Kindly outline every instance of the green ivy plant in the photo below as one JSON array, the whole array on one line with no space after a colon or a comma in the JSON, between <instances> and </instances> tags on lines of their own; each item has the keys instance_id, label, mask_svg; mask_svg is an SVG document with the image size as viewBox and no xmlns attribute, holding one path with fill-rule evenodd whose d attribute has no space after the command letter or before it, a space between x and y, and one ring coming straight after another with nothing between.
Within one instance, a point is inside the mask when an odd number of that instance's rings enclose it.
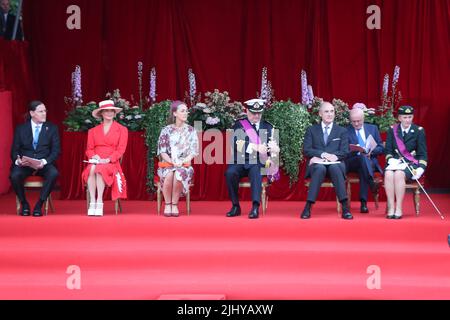
<instances>
[{"instance_id":1,"label":"green ivy plant","mask_svg":"<svg viewBox=\"0 0 450 320\"><path fill-rule=\"evenodd\" d=\"M167 125L167 122L169 117L171 101L170 100L166 100L161 102L153 104L147 111L146 109L143 125L145 132L145 142L147 146L147 186L149 190L153 192L155 191L153 182L154 180L154 170L155 162L154 160L157 155L158 143L160 133L163 127Z\"/></svg>"},{"instance_id":2,"label":"green ivy plant","mask_svg":"<svg viewBox=\"0 0 450 320\"><path fill-rule=\"evenodd\" d=\"M302 105L294 103L290 101L275 101L270 108L264 111L263 118L272 124L275 128L279 130L280 160L280 164L290 179L290 185L298 181L299 171L299 165L303 158L303 143L306 130L309 125L310 127L310 116L306 108Z\"/></svg>"},{"instance_id":3,"label":"green ivy plant","mask_svg":"<svg viewBox=\"0 0 450 320\"><path fill-rule=\"evenodd\" d=\"M92 116L92 111L98 108L96 102L89 102L87 105L83 106L76 107L67 112L66 111L67 117L63 122L67 129L65 130L75 132L82 131L80 132L86 131L98 125L102 121L99 119L97 119Z\"/></svg>"}]
</instances>

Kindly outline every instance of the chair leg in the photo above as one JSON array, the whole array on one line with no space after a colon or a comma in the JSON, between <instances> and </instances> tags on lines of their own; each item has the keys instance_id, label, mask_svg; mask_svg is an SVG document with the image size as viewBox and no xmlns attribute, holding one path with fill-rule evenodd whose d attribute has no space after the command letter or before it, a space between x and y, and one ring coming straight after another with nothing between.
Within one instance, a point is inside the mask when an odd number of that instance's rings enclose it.
<instances>
[{"instance_id":1,"label":"chair leg","mask_svg":"<svg viewBox=\"0 0 450 320\"><path fill-rule=\"evenodd\" d=\"M50 193L47 200L48 201L50 208L50 210L53 214L54 212L54 208L52 198Z\"/></svg>"},{"instance_id":2,"label":"chair leg","mask_svg":"<svg viewBox=\"0 0 450 320\"><path fill-rule=\"evenodd\" d=\"M160 215L161 201L161 189L160 184L158 184L157 189L157 214Z\"/></svg>"},{"instance_id":3,"label":"chair leg","mask_svg":"<svg viewBox=\"0 0 450 320\"><path fill-rule=\"evenodd\" d=\"M16 212L18 216L20 212L20 209L21 205L18 197L16 195Z\"/></svg>"},{"instance_id":4,"label":"chair leg","mask_svg":"<svg viewBox=\"0 0 450 320\"><path fill-rule=\"evenodd\" d=\"M123 212L121 202L119 198L118 201L118 205L120 214L121 213Z\"/></svg>"},{"instance_id":5,"label":"chair leg","mask_svg":"<svg viewBox=\"0 0 450 320\"><path fill-rule=\"evenodd\" d=\"M188 217L190 214L190 191L189 189L186 195L186 199L187 211Z\"/></svg>"},{"instance_id":6,"label":"chair leg","mask_svg":"<svg viewBox=\"0 0 450 320\"><path fill-rule=\"evenodd\" d=\"M420 189L418 188L416 188L414 192L414 200L416 216L419 216L420 210Z\"/></svg>"},{"instance_id":7,"label":"chair leg","mask_svg":"<svg viewBox=\"0 0 450 320\"><path fill-rule=\"evenodd\" d=\"M351 208L351 184L348 180L347 182L347 187L348 207Z\"/></svg>"},{"instance_id":8,"label":"chair leg","mask_svg":"<svg viewBox=\"0 0 450 320\"><path fill-rule=\"evenodd\" d=\"M338 197L336 197L337 209L338 216L340 215L341 211L341 203L339 201Z\"/></svg>"},{"instance_id":9,"label":"chair leg","mask_svg":"<svg viewBox=\"0 0 450 320\"><path fill-rule=\"evenodd\" d=\"M118 214L119 200L120 199L116 199L115 204L115 215L117 215Z\"/></svg>"},{"instance_id":10,"label":"chair leg","mask_svg":"<svg viewBox=\"0 0 450 320\"><path fill-rule=\"evenodd\" d=\"M266 189L264 186L262 189L261 199L262 205L263 216L265 216L266 208Z\"/></svg>"},{"instance_id":11,"label":"chair leg","mask_svg":"<svg viewBox=\"0 0 450 320\"><path fill-rule=\"evenodd\" d=\"M88 189L86 186L86 200L87 208L85 209L89 210L90 200L90 194Z\"/></svg>"},{"instance_id":12,"label":"chair leg","mask_svg":"<svg viewBox=\"0 0 450 320\"><path fill-rule=\"evenodd\" d=\"M44 205L45 210L45 214L47 217L48 213L49 201L49 198L47 198L45 202L45 207Z\"/></svg>"},{"instance_id":13,"label":"chair leg","mask_svg":"<svg viewBox=\"0 0 450 320\"><path fill-rule=\"evenodd\" d=\"M379 192L375 193L374 195L375 207L377 211L379 207L379 206Z\"/></svg>"}]
</instances>

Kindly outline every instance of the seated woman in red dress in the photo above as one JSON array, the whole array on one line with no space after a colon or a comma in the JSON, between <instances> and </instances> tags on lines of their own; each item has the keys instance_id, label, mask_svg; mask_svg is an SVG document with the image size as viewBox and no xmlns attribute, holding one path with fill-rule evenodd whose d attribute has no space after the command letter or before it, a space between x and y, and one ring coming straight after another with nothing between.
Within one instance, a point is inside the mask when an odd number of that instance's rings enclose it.
<instances>
[{"instance_id":1,"label":"seated woman in red dress","mask_svg":"<svg viewBox=\"0 0 450 320\"><path fill-rule=\"evenodd\" d=\"M86 155L89 160L89 165L83 170L82 177L83 182L87 184L91 201L89 205L88 216L103 216L103 193L106 185L112 188L111 191L112 200L127 197L127 190L126 181L120 165L120 161L126 149L128 137L128 129L113 120L115 115L123 109L114 106L114 102L110 100L99 102L99 108L94 110L91 114L96 118L103 118L103 122L99 125L93 128L88 131L88 140L87 144ZM95 196L97 190L97 198Z\"/></svg>"},{"instance_id":2,"label":"seated woman in red dress","mask_svg":"<svg viewBox=\"0 0 450 320\"><path fill-rule=\"evenodd\" d=\"M174 101L171 105L169 123L173 123L162 129L159 137L158 148L158 154L162 158L159 164L158 173L162 187L165 203L164 215L168 217L179 215L177 204L181 193L187 194L194 172L191 162L194 157L198 155L199 143L196 130L191 126L186 123L188 113L186 103L179 101Z\"/></svg>"}]
</instances>

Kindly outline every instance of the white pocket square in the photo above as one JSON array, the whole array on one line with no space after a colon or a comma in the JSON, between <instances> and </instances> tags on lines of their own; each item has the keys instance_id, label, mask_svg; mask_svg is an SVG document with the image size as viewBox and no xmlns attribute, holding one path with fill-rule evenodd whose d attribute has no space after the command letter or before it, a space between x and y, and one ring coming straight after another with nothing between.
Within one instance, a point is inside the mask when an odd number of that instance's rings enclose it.
<instances>
[{"instance_id":1,"label":"white pocket square","mask_svg":"<svg viewBox=\"0 0 450 320\"><path fill-rule=\"evenodd\" d=\"M338 141L342 139L340 138L336 138L331 141Z\"/></svg>"}]
</instances>

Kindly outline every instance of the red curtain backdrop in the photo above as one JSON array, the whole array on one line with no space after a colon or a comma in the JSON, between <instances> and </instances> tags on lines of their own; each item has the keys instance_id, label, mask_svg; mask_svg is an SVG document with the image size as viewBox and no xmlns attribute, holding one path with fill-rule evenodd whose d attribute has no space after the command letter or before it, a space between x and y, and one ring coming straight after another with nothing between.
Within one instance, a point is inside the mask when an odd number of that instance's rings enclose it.
<instances>
[{"instance_id":1,"label":"red curtain backdrop","mask_svg":"<svg viewBox=\"0 0 450 320\"><path fill-rule=\"evenodd\" d=\"M69 107L64 105L63 97L71 94L70 76L76 64L81 65L84 102L103 99L105 92L120 88L124 97L138 96L137 61L143 61L145 71L144 93L148 93L148 74L151 67L156 66L158 100L182 98L188 88L187 71L191 67L196 74L198 91L204 92L216 88L229 91L232 98L238 100L253 98L260 89L261 68L267 66L277 99L300 101L300 70L305 68L316 95L327 99L340 98L349 103L363 102L372 107L379 105L382 79L385 73L392 73L395 65L401 66L400 87L403 98L402 103L413 105L417 111L415 121L426 128L429 156L428 184L433 187L450 188L450 172L447 168L446 154L450 147L448 122L450 110L449 70L450 4L447 0L172 0L48 0L24 2L25 33L30 42L35 87L50 110L50 119L61 124ZM381 8L381 30L370 30L366 28L367 7L374 4ZM68 5L78 5L81 10L81 30L66 29L67 9Z\"/></svg>"},{"instance_id":2,"label":"red curtain backdrop","mask_svg":"<svg viewBox=\"0 0 450 320\"><path fill-rule=\"evenodd\" d=\"M0 174L0 194L7 193L9 189L10 184L9 177L9 170L11 161L10 158L10 147L12 143L12 138L13 134L12 129L12 95L10 91L0 91L0 108L2 115L0 118Z\"/></svg>"}]
</instances>

